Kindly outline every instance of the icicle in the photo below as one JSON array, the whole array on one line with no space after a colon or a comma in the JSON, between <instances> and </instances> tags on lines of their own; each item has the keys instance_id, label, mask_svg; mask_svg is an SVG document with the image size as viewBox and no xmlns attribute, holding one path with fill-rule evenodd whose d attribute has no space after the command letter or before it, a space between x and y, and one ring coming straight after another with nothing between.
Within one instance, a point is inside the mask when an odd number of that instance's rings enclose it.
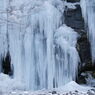
<instances>
[{"instance_id":1,"label":"icicle","mask_svg":"<svg viewBox=\"0 0 95 95\"><path fill-rule=\"evenodd\" d=\"M28 30L27 31L26 35L28 36L25 41L27 41L28 40L28 42L26 42L26 46L25 48L27 53L28 49L27 51L28 48L30 50L27 56L26 61L27 63L27 58L30 58L29 64L32 65L29 67L33 67L30 71L31 72L29 76L28 74L28 80L26 81L31 81L28 83L32 85L29 86L32 86L32 89L36 89L49 88L53 88L54 72L55 68L54 67L54 61L55 63L54 57L53 40L54 31L58 28L61 23L61 14L55 7L51 5L51 3L46 1L42 7L42 10L39 11L39 13L35 13L34 15L31 15L30 19L31 23L30 21L31 24ZM31 43L28 46L27 43ZM29 71L29 70L27 70L27 74ZM53 18L56 17L56 20ZM36 11L38 10L40 9L36 9ZM29 46L29 48L26 47ZM44 68L41 67L45 66L44 67ZM29 40L27 39L31 39ZM32 57L32 61L31 59ZM34 11L33 12L34 14Z\"/></svg>"},{"instance_id":2,"label":"icicle","mask_svg":"<svg viewBox=\"0 0 95 95\"><path fill-rule=\"evenodd\" d=\"M76 43L78 35L75 31L74 33L74 30L69 27L68 27L65 25L64 25L60 27L55 34L55 42L57 51L56 49L55 53L56 63L55 63L57 67L56 66L57 70L56 68L57 75L55 75L56 77L56 81L58 86L61 86L69 82L70 81L74 80L75 81L77 73L78 65L78 64L80 61L80 59L78 53L76 49ZM59 66L59 70L58 68Z\"/></svg>"},{"instance_id":3,"label":"icicle","mask_svg":"<svg viewBox=\"0 0 95 95\"><path fill-rule=\"evenodd\" d=\"M95 33L94 35L95 31L95 28L94 30L95 26L95 0L81 0L81 5L83 16L88 27L88 37L91 44L91 48L92 58L93 63L95 60Z\"/></svg>"}]
</instances>

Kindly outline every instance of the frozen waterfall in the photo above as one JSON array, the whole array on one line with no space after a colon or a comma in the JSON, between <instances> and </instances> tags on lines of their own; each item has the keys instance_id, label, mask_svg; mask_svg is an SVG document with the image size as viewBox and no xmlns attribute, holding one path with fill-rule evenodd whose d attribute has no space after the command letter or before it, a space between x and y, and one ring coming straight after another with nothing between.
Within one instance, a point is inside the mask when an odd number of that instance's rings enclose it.
<instances>
[{"instance_id":1,"label":"frozen waterfall","mask_svg":"<svg viewBox=\"0 0 95 95\"><path fill-rule=\"evenodd\" d=\"M13 66L13 75L12 79L11 78L7 81L4 83L11 82L15 82L10 80L14 80L18 80L17 81L25 84L25 89L28 90L37 90L45 88L47 89L51 89L53 88L62 86L71 81L76 79L78 68L78 64L80 61L78 53L76 49L76 46L78 34L71 28L65 25L64 22L64 7L65 9L64 1L58 0L24 0L26 2L22 2L23 0L13 0L9 2L9 8L8 13L4 14L3 17L0 13L0 59L6 55L8 51L9 51L11 58L11 66ZM2 5L1 4L5 4L7 0L3 0L4 2L0 1L0 6L0 10L5 10L6 8L2 9ZM3 77L3 75L0 76ZM7 6L8 2L6 5ZM2 69L2 64L1 67ZM6 79L8 78L7 76Z\"/></svg>"},{"instance_id":2,"label":"frozen waterfall","mask_svg":"<svg viewBox=\"0 0 95 95\"><path fill-rule=\"evenodd\" d=\"M91 44L91 49L92 57L92 61L95 62L95 0L81 0L81 4L82 12L86 25L88 33L88 37Z\"/></svg>"}]
</instances>

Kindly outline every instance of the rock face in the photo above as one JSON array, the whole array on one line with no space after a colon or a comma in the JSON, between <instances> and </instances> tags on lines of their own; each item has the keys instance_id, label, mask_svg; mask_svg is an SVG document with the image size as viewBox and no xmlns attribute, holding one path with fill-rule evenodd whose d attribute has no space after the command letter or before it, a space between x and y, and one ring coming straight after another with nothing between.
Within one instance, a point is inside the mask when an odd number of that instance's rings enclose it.
<instances>
[{"instance_id":1,"label":"rock face","mask_svg":"<svg viewBox=\"0 0 95 95\"><path fill-rule=\"evenodd\" d=\"M65 12L65 22L68 26L73 28L79 35L79 38L77 44L77 49L79 53L81 61L80 65L79 66L79 72L77 82L80 83L86 83L85 77L87 76L83 76L80 74L84 72L85 73L86 71L90 71L94 73L95 73L95 69L94 71L95 66L93 64L92 66L91 55L90 48L90 44L87 37L87 30L85 28L84 19L83 21L81 10L80 5L76 5L76 9L66 9ZM80 0L66 0L69 2L75 2Z\"/></svg>"},{"instance_id":2,"label":"rock face","mask_svg":"<svg viewBox=\"0 0 95 95\"><path fill-rule=\"evenodd\" d=\"M82 17L80 5L76 5L76 9L67 9L65 12L65 23L69 26L76 30L79 34L85 32L84 29L84 21Z\"/></svg>"},{"instance_id":3,"label":"rock face","mask_svg":"<svg viewBox=\"0 0 95 95\"><path fill-rule=\"evenodd\" d=\"M80 5L76 5L76 9L69 9L65 11L65 22L68 26L73 28L77 33L78 31L79 37L77 45L77 49L79 52L80 57L81 61L81 62L86 64L90 62L91 62L90 46L87 36L87 33L85 29L84 21L82 17Z\"/></svg>"}]
</instances>

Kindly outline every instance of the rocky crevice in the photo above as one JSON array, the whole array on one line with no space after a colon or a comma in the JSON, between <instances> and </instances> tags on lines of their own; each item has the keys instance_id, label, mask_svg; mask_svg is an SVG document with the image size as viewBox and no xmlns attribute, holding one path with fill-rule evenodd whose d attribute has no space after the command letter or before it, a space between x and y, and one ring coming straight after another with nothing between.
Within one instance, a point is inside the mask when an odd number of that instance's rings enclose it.
<instances>
[{"instance_id":1,"label":"rocky crevice","mask_svg":"<svg viewBox=\"0 0 95 95\"><path fill-rule=\"evenodd\" d=\"M76 5L76 9L71 9L67 8L69 9L66 8L64 15L65 13L65 21L66 25L74 29L79 35L78 42L77 40L77 45L76 47L79 53L80 59L81 61L79 67L79 71L78 75L77 82L81 84L86 84L86 82L85 77L88 77L86 76L82 76L82 73L85 73L89 71L93 73L95 73L95 65L92 65L91 56L90 45L89 41L87 37L87 29L86 31L85 26L84 19L82 18L82 14L80 5ZM66 1L71 2L73 3L77 1L81 1L79 0L68 0Z\"/></svg>"}]
</instances>

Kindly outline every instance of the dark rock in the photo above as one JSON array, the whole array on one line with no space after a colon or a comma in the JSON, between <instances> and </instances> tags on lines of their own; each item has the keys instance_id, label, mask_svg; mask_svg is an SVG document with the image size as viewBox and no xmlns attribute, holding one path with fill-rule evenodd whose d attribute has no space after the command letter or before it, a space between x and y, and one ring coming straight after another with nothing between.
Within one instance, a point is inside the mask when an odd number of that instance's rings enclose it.
<instances>
[{"instance_id":1,"label":"dark rock","mask_svg":"<svg viewBox=\"0 0 95 95\"><path fill-rule=\"evenodd\" d=\"M83 72L89 70L90 70L91 67L91 71L93 66L92 65L92 60L91 62L92 59L91 58L90 45L89 41L88 41L86 33L82 33L80 38L78 40L77 44L78 50L80 57L81 61L83 64L82 63L80 67L82 68L80 68L82 72L83 70Z\"/></svg>"},{"instance_id":2,"label":"dark rock","mask_svg":"<svg viewBox=\"0 0 95 95\"><path fill-rule=\"evenodd\" d=\"M52 94L57 94L57 92L56 91L52 91Z\"/></svg>"},{"instance_id":3,"label":"dark rock","mask_svg":"<svg viewBox=\"0 0 95 95\"><path fill-rule=\"evenodd\" d=\"M90 95L95 95L95 92L94 94L90 91L88 91L87 94Z\"/></svg>"},{"instance_id":4,"label":"dark rock","mask_svg":"<svg viewBox=\"0 0 95 95\"><path fill-rule=\"evenodd\" d=\"M90 61L91 63L91 57L90 48L90 44L87 37L87 31L85 29L84 21L82 17L81 9L79 5L75 6L78 8L70 10L69 9L66 11L65 12L65 22L67 25L68 26L73 28L80 36L78 39L77 46L77 47L81 60L82 63L88 63Z\"/></svg>"},{"instance_id":5,"label":"dark rock","mask_svg":"<svg viewBox=\"0 0 95 95\"><path fill-rule=\"evenodd\" d=\"M84 21L82 17L81 10L80 6L78 5L77 4L76 9L69 9L65 11L65 22L66 24L74 29L79 30L84 30Z\"/></svg>"},{"instance_id":6,"label":"dark rock","mask_svg":"<svg viewBox=\"0 0 95 95\"><path fill-rule=\"evenodd\" d=\"M74 91L78 93L78 91L76 90Z\"/></svg>"},{"instance_id":7,"label":"dark rock","mask_svg":"<svg viewBox=\"0 0 95 95\"><path fill-rule=\"evenodd\" d=\"M67 0L67 2L72 2L72 3L81 1L79 0Z\"/></svg>"},{"instance_id":8,"label":"dark rock","mask_svg":"<svg viewBox=\"0 0 95 95\"><path fill-rule=\"evenodd\" d=\"M13 73L12 69L11 66L12 68L11 63L11 58L9 52L8 52L6 56L3 58L2 59L2 71L5 75L6 74L12 75Z\"/></svg>"},{"instance_id":9,"label":"dark rock","mask_svg":"<svg viewBox=\"0 0 95 95\"><path fill-rule=\"evenodd\" d=\"M81 73L87 71L93 71L95 68L95 66L93 65L92 65L90 48L90 44L87 36L87 32L85 28L85 24L83 18L82 19L82 14L81 10L80 5L76 5L76 9L66 9L65 14L64 12L65 16L65 21L66 25L74 29L79 35L78 42L77 40L77 45L76 47L79 53L80 58L81 62L81 64L79 66L79 72L78 77L76 81L79 83L83 83L86 84L86 81L84 76L81 76ZM70 2L75 2L75 0L67 0Z\"/></svg>"},{"instance_id":10,"label":"dark rock","mask_svg":"<svg viewBox=\"0 0 95 95\"><path fill-rule=\"evenodd\" d=\"M88 62L88 64L86 64L83 66L81 68L79 73L81 73L87 71L93 71L91 72L95 71L95 64L91 65L93 64Z\"/></svg>"},{"instance_id":11,"label":"dark rock","mask_svg":"<svg viewBox=\"0 0 95 95\"><path fill-rule=\"evenodd\" d=\"M95 92L95 89L91 89L91 90Z\"/></svg>"},{"instance_id":12,"label":"dark rock","mask_svg":"<svg viewBox=\"0 0 95 95\"><path fill-rule=\"evenodd\" d=\"M95 75L93 75L95 72L95 71L84 71L86 72L82 72L79 76L78 79L78 83L81 84L85 84L89 85L93 87L95 87L95 83L94 79ZM94 92L93 90L92 92Z\"/></svg>"},{"instance_id":13,"label":"dark rock","mask_svg":"<svg viewBox=\"0 0 95 95\"><path fill-rule=\"evenodd\" d=\"M81 84L86 84L86 81L85 76L79 75L78 79L77 80L78 83Z\"/></svg>"}]
</instances>

